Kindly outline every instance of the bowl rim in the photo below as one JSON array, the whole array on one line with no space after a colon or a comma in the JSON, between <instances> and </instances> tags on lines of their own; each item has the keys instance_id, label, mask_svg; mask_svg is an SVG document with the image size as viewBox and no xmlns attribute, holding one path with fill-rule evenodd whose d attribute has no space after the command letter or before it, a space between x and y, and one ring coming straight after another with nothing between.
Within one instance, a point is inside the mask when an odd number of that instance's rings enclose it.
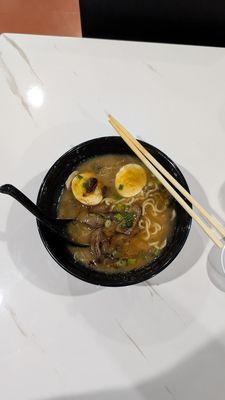
<instances>
[{"instance_id":1,"label":"bowl rim","mask_svg":"<svg viewBox=\"0 0 225 400\"><path fill-rule=\"evenodd\" d=\"M39 235L46 249L50 255L60 267L62 267L65 271L79 279L92 284L103 286L115 287L122 286L127 286L139 283L152 278L165 269L175 259L182 249L186 242L192 225L192 219L187 213L188 221L185 226L185 230L182 231L182 239L178 244L172 253L170 253L166 261L159 267L157 267L157 271L150 274L150 271L146 269L150 265L154 263L154 260L148 264L135 270L125 272L113 273L108 274L104 272L100 272L90 268L86 267L90 272L84 276L79 274L75 267L73 272L62 262L55 256L49 243L45 236L43 229L43 225L36 219ZM122 138L115 136L102 136L81 143L73 147L61 155L49 169L46 174L41 184L39 189L36 203L39 207L45 186L46 182L49 177L61 162L73 152L96 143L97 141L106 140L119 140ZM175 162L162 151L156 147L145 141L139 140L140 143L148 148L152 149L166 160L176 171L181 179L186 190L190 193L190 189L184 176ZM145 272L139 277L135 276L135 279L129 279L129 276L134 276L136 271L141 270ZM103 279L97 280L94 276L97 271L101 275ZM113 275L119 277L118 281L106 279ZM84 265L78 262L78 264L84 266ZM73 266L77 266L75 262Z\"/></svg>"}]
</instances>

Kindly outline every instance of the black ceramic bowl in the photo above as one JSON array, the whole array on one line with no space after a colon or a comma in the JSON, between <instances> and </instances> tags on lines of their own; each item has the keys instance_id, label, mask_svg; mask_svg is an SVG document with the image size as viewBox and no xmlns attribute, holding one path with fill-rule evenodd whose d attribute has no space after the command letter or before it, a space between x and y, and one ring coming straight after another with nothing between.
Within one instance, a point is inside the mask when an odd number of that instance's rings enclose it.
<instances>
[{"instance_id":1,"label":"black ceramic bowl","mask_svg":"<svg viewBox=\"0 0 225 400\"><path fill-rule=\"evenodd\" d=\"M124 286L134 284L149 279L163 270L172 262L181 250L184 245L190 230L191 224L191 217L176 203L177 219L176 225L172 239L167 245L162 253L157 259L146 266L135 270L123 273L113 273L109 274L102 272L95 271L74 260L64 244L46 228L38 222L38 227L41 238L47 250L57 263L68 272L78 278L93 284L108 286ZM47 216L56 217L58 201L66 180L69 175L79 164L88 159L95 156L107 154L134 154L120 137L101 137L81 144L75 147L60 157L50 169L44 179L38 194L37 204ZM162 152L156 148L144 142L140 143L156 158L185 189L189 191L186 181L178 167Z\"/></svg>"}]
</instances>

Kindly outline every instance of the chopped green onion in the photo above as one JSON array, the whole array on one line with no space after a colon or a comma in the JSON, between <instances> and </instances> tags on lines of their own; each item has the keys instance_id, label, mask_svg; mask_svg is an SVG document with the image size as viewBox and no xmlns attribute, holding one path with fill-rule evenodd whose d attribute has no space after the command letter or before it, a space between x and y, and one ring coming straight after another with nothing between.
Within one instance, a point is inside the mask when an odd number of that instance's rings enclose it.
<instances>
[{"instance_id":1,"label":"chopped green onion","mask_svg":"<svg viewBox=\"0 0 225 400\"><path fill-rule=\"evenodd\" d=\"M116 220L119 221L123 220L123 215L120 213L116 213L115 216Z\"/></svg>"},{"instance_id":2,"label":"chopped green onion","mask_svg":"<svg viewBox=\"0 0 225 400\"><path fill-rule=\"evenodd\" d=\"M121 190L123 189L124 185L120 184L118 189Z\"/></svg>"},{"instance_id":3,"label":"chopped green onion","mask_svg":"<svg viewBox=\"0 0 225 400\"><path fill-rule=\"evenodd\" d=\"M83 176L79 174L78 173L77 177L79 180L83 179Z\"/></svg>"},{"instance_id":4,"label":"chopped green onion","mask_svg":"<svg viewBox=\"0 0 225 400\"><path fill-rule=\"evenodd\" d=\"M132 264L133 266L136 262L136 259L132 258L131 258L127 260L127 264L131 266Z\"/></svg>"},{"instance_id":5,"label":"chopped green onion","mask_svg":"<svg viewBox=\"0 0 225 400\"><path fill-rule=\"evenodd\" d=\"M134 222L135 214L130 212L126 212L128 213L125 213L124 218L124 226L122 227L126 228L130 228L132 227Z\"/></svg>"},{"instance_id":6,"label":"chopped green onion","mask_svg":"<svg viewBox=\"0 0 225 400\"><path fill-rule=\"evenodd\" d=\"M108 228L111 226L111 220L109 219L108 218L105 222L105 227Z\"/></svg>"}]
</instances>

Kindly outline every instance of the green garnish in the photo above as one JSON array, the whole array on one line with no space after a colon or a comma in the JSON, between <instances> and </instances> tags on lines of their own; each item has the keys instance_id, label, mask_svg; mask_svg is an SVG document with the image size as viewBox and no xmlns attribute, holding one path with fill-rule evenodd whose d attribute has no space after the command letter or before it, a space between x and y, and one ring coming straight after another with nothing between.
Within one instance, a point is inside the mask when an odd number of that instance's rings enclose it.
<instances>
[{"instance_id":1,"label":"green garnish","mask_svg":"<svg viewBox=\"0 0 225 400\"><path fill-rule=\"evenodd\" d=\"M136 259L132 258L131 258L127 260L127 264L131 266L132 264L133 266L136 262Z\"/></svg>"},{"instance_id":2,"label":"green garnish","mask_svg":"<svg viewBox=\"0 0 225 400\"><path fill-rule=\"evenodd\" d=\"M117 221L122 221L123 219L123 215L121 213L117 213L116 212L115 217Z\"/></svg>"},{"instance_id":3,"label":"green garnish","mask_svg":"<svg viewBox=\"0 0 225 400\"><path fill-rule=\"evenodd\" d=\"M111 226L111 220L109 219L108 218L105 222L105 227L108 228Z\"/></svg>"},{"instance_id":4,"label":"green garnish","mask_svg":"<svg viewBox=\"0 0 225 400\"><path fill-rule=\"evenodd\" d=\"M126 212L124 215L124 221L123 228L130 228L132 227L134 223L135 215L133 212Z\"/></svg>"},{"instance_id":5,"label":"green garnish","mask_svg":"<svg viewBox=\"0 0 225 400\"><path fill-rule=\"evenodd\" d=\"M132 228L133 225L135 220L136 214L133 212L126 212L120 213L120 212L115 214L115 218L119 223L120 221L122 222L121 226L123 229L127 229ZM120 205L121 207L121 211L125 209L126 211L126 206L124 205Z\"/></svg>"},{"instance_id":6,"label":"green garnish","mask_svg":"<svg viewBox=\"0 0 225 400\"><path fill-rule=\"evenodd\" d=\"M125 185L120 184L118 188L120 190L122 190L124 186Z\"/></svg>"},{"instance_id":7,"label":"green garnish","mask_svg":"<svg viewBox=\"0 0 225 400\"><path fill-rule=\"evenodd\" d=\"M83 179L83 176L79 174L78 173L77 177L79 180Z\"/></svg>"}]
</instances>

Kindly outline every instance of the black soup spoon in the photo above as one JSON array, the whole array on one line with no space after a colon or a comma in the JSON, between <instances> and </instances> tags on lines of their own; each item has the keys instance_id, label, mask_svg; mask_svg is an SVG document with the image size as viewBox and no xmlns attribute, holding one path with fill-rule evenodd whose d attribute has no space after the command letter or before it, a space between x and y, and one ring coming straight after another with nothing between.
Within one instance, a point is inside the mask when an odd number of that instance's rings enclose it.
<instances>
[{"instance_id":1,"label":"black soup spoon","mask_svg":"<svg viewBox=\"0 0 225 400\"><path fill-rule=\"evenodd\" d=\"M40 208L36 205L22 192L14 186L10 184L6 184L1 186L0 187L0 193L9 195L15 199L21 204L39 220L43 224L56 235L62 240L66 242L67 244L78 247L88 247L90 244L84 244L75 242L68 238L65 233L63 228L70 222L74 221L74 219L56 219L48 217L42 212Z\"/></svg>"}]
</instances>

